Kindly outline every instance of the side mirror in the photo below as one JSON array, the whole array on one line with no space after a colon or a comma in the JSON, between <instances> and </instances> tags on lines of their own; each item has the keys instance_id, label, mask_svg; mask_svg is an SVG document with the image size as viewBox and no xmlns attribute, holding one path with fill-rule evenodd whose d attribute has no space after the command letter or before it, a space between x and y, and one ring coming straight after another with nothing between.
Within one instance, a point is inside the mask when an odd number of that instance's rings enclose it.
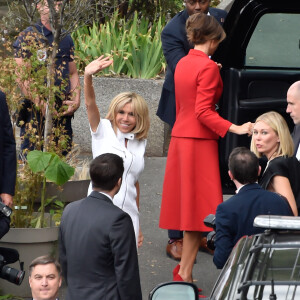
<instances>
[{"instance_id":1,"label":"side mirror","mask_svg":"<svg viewBox=\"0 0 300 300\"><path fill-rule=\"evenodd\" d=\"M149 300L198 300L199 298L199 292L197 286L191 283L183 282L168 282L157 285L150 293L149 296Z\"/></svg>"}]
</instances>

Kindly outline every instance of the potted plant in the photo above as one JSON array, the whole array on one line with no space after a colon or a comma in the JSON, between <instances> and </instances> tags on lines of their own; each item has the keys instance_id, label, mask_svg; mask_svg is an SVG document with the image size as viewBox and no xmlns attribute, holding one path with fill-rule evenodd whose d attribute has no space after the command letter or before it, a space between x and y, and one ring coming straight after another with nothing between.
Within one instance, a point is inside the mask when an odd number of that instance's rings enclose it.
<instances>
[{"instance_id":1,"label":"potted plant","mask_svg":"<svg viewBox=\"0 0 300 300\"><path fill-rule=\"evenodd\" d=\"M2 38L2 48L4 52L0 59L0 89L6 93L15 131L17 132L16 125L23 126L22 121L18 120L18 114L22 107L21 101L24 97L16 82L28 81L28 89L33 99L38 96L43 102L35 109L36 113L45 118L45 128L41 129L31 123L26 128L25 137L35 144L35 151L26 150L20 153L17 171L17 181L14 202L15 208L12 217L12 226L8 234L3 237L1 241L2 246L14 248L19 251L21 260L25 263L24 269L28 271L28 266L35 257L55 251L58 237L58 226L51 226L52 221L59 221L64 204L53 197L47 197L47 187L50 183L55 186L57 191L74 175L74 168L68 163L69 157L61 155L66 148L68 138L62 126L53 127L51 123L64 113L64 105L59 111L55 106L55 101L63 92L65 82L60 74L62 70L55 70L55 60L58 49L59 42L78 25L78 22L83 20L82 16L87 10L91 9L90 4L83 0L69 1L61 1L61 8L57 11L54 0L47 0L50 12L50 18L54 40L52 46L47 49L47 55L39 51L40 45L33 34L27 38L25 48L30 55L24 57L24 66L18 66L13 56L12 43L15 37L10 39L8 35L13 31L8 30ZM34 1L24 0L22 1L9 1L9 8L17 12L18 17L9 15L10 25L15 26L12 21L22 19L27 14L27 24L33 24L38 4L44 1ZM30 290L27 277L20 286L19 288L8 282L4 288L1 282L3 292L25 297L30 297ZM62 84L58 87L54 80L61 80ZM46 209L50 212L50 216L45 213ZM70 23L63 23L66 18Z\"/></svg>"}]
</instances>

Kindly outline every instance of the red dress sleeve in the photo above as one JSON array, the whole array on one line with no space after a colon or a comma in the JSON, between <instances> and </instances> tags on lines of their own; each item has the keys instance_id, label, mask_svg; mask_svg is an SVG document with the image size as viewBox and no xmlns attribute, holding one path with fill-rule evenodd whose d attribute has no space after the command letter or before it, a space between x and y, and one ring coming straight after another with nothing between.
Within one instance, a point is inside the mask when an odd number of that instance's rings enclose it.
<instances>
[{"instance_id":1,"label":"red dress sleeve","mask_svg":"<svg viewBox=\"0 0 300 300\"><path fill-rule=\"evenodd\" d=\"M197 91L195 105L195 111L196 117L198 121L220 136L224 137L232 123L224 119L217 113L215 109L215 105L218 101L222 93L223 88L223 84L219 72L218 65L211 61L211 62L202 68L198 75L197 80Z\"/></svg>"}]
</instances>

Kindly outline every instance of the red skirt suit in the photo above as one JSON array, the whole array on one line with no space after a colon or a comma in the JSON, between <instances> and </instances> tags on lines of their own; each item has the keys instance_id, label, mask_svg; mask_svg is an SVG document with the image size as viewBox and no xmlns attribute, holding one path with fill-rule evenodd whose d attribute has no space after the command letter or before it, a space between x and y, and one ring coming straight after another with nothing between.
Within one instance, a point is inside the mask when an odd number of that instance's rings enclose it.
<instances>
[{"instance_id":1,"label":"red skirt suit","mask_svg":"<svg viewBox=\"0 0 300 300\"><path fill-rule=\"evenodd\" d=\"M202 51L191 49L189 54L179 61L175 71L176 119L172 132L167 161L163 187L160 221L159 226L165 229L188 231L211 231L203 223L203 219L209 214L215 214L217 205L222 202L222 193L219 170L218 151L218 136L224 137L232 123L222 118L215 110L215 105L218 101L222 93L223 85L218 66Z\"/></svg>"}]
</instances>

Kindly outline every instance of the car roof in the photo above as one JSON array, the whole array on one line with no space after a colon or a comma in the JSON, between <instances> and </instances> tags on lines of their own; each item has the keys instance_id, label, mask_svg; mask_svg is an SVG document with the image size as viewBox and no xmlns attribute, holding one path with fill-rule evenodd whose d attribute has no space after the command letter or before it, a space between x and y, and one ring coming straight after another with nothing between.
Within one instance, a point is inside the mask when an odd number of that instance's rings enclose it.
<instances>
[{"instance_id":1,"label":"car roof","mask_svg":"<svg viewBox=\"0 0 300 300\"><path fill-rule=\"evenodd\" d=\"M210 299L269 299L272 294L276 295L278 299L299 299L300 297L300 267L300 228L294 228L294 230L280 229L267 229L264 233L241 238L234 248L218 279L211 295ZM294 220L296 225L300 218L298 217L283 217L281 222L285 224L288 229L289 225L287 219ZM282 218L278 216L263 216L263 218L269 218L268 228L272 220Z\"/></svg>"},{"instance_id":2,"label":"car roof","mask_svg":"<svg viewBox=\"0 0 300 300\"><path fill-rule=\"evenodd\" d=\"M294 299L289 297L294 294L300 297L300 289L297 288L300 283L300 231L287 231L269 230L259 236L249 250L249 254L240 283L238 287L237 292L241 294L241 300L244 294L246 298L253 299L268 299L272 293L276 294L278 299Z\"/></svg>"}]
</instances>

